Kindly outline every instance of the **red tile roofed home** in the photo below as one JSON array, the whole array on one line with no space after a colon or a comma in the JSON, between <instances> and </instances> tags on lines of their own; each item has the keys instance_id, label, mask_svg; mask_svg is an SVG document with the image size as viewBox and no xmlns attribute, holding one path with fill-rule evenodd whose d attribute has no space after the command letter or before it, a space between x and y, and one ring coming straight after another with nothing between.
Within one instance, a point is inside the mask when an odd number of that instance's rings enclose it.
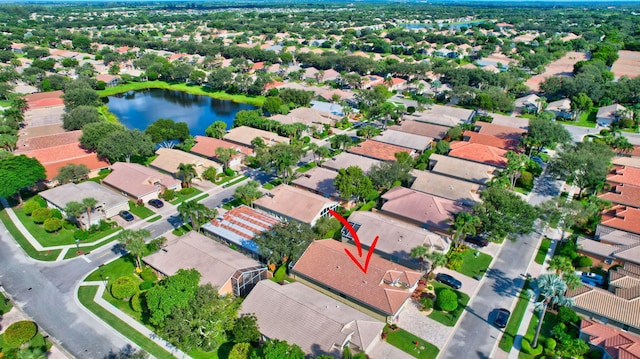
<instances>
[{"instance_id":1,"label":"red tile roofed home","mask_svg":"<svg viewBox=\"0 0 640 359\"><path fill-rule=\"evenodd\" d=\"M90 152L82 148L79 143L72 143L70 144L45 148L28 152L24 154L37 160L44 166L47 171L47 180L52 180L58 173L60 168L70 163L77 164L83 164L87 166L91 172L90 176L95 175L100 169L109 168L109 162L99 159L95 152Z\"/></svg>"},{"instance_id":2,"label":"red tile roofed home","mask_svg":"<svg viewBox=\"0 0 640 359\"><path fill-rule=\"evenodd\" d=\"M71 131L43 136L33 137L19 140L17 148L15 152L18 153L24 153L35 150L52 147L74 143L78 142L82 132L80 129L75 131Z\"/></svg>"},{"instance_id":3,"label":"red tile roofed home","mask_svg":"<svg viewBox=\"0 0 640 359\"><path fill-rule=\"evenodd\" d=\"M620 205L616 205L602 213L602 219L596 230L596 235L600 235L602 233L608 233L613 230L620 230L638 234L640 235L640 209Z\"/></svg>"},{"instance_id":4,"label":"red tile roofed home","mask_svg":"<svg viewBox=\"0 0 640 359\"><path fill-rule=\"evenodd\" d=\"M640 186L640 168L633 167L629 166L614 166L613 170L610 173L606 178L607 182L614 184L628 184L636 186Z\"/></svg>"},{"instance_id":5,"label":"red tile roofed home","mask_svg":"<svg viewBox=\"0 0 640 359\"><path fill-rule=\"evenodd\" d=\"M402 152L408 153L413 159L414 155L414 151L404 147L393 145L371 140L367 140L349 149L348 152L371 158L387 161L396 161L395 153Z\"/></svg>"},{"instance_id":6,"label":"red tile roofed home","mask_svg":"<svg viewBox=\"0 0 640 359\"><path fill-rule=\"evenodd\" d=\"M221 163L222 162L218 160L215 152L217 148L231 148L237 151L237 155L232 158L229 164L230 167L237 168L242 164L247 156L252 156L254 151L251 148L219 139L203 136L195 136L196 145L191 148L190 152L209 158Z\"/></svg>"},{"instance_id":7,"label":"red tile roofed home","mask_svg":"<svg viewBox=\"0 0 640 359\"><path fill-rule=\"evenodd\" d=\"M505 156L507 151L502 149L481 144L459 141L453 141L450 146L449 156L461 158L476 162L487 164L500 167L505 167L508 161Z\"/></svg>"},{"instance_id":8,"label":"red tile roofed home","mask_svg":"<svg viewBox=\"0 0 640 359\"><path fill-rule=\"evenodd\" d=\"M640 359L640 337L629 333L595 321L587 319L582 319L580 330L580 338L584 340L592 346L596 346L602 348L606 353L605 359Z\"/></svg>"},{"instance_id":9,"label":"red tile roofed home","mask_svg":"<svg viewBox=\"0 0 640 359\"><path fill-rule=\"evenodd\" d=\"M285 83L280 81L273 81L268 83L264 86L264 90L267 91L273 88L277 88L281 86L285 85Z\"/></svg>"},{"instance_id":10,"label":"red tile roofed home","mask_svg":"<svg viewBox=\"0 0 640 359\"><path fill-rule=\"evenodd\" d=\"M481 133L470 131L464 131L463 136L464 141L481 144L498 148L506 150L516 150L519 142L517 140L501 138L496 136L483 134Z\"/></svg>"},{"instance_id":11,"label":"red tile roofed home","mask_svg":"<svg viewBox=\"0 0 640 359\"><path fill-rule=\"evenodd\" d=\"M637 208L640 208L640 187L631 185L620 184L612 187L610 192L607 192L598 196L599 198L604 199L613 203L618 204L625 205Z\"/></svg>"},{"instance_id":12,"label":"red tile roofed home","mask_svg":"<svg viewBox=\"0 0 640 359\"><path fill-rule=\"evenodd\" d=\"M355 246L330 239L326 239L312 242L296 263L291 272L297 280L309 286L344 302L375 318L390 322L394 322L409 299L418 281L422 277L422 273L391 262L376 256L371 257L367 272L363 273L351 260L345 253L345 249L357 254L358 250Z\"/></svg>"},{"instance_id":13,"label":"red tile roofed home","mask_svg":"<svg viewBox=\"0 0 640 359\"><path fill-rule=\"evenodd\" d=\"M27 102L29 109L32 109L45 107L58 106L64 104L62 97L64 93L60 90L61 91L46 92L36 93L28 95L24 97Z\"/></svg>"}]
</instances>

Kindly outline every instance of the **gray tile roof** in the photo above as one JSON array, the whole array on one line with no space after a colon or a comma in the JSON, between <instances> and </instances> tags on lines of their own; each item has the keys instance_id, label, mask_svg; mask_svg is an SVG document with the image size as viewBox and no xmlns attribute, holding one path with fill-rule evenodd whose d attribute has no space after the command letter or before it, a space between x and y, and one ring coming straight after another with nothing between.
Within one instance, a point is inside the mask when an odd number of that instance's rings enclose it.
<instances>
[{"instance_id":1,"label":"gray tile roof","mask_svg":"<svg viewBox=\"0 0 640 359\"><path fill-rule=\"evenodd\" d=\"M40 196L57 207L63 208L71 201L80 202L85 198L92 197L98 201L98 206L103 207L106 211L110 208L118 206L129 201L127 198L92 181L88 181L77 184L71 183L58 186L40 193Z\"/></svg>"}]
</instances>

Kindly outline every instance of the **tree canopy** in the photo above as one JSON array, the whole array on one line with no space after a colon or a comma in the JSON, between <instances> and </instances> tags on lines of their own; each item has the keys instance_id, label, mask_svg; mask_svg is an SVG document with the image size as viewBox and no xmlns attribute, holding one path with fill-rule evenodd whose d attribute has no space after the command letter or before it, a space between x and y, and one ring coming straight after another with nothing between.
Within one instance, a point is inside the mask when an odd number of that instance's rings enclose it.
<instances>
[{"instance_id":1,"label":"tree canopy","mask_svg":"<svg viewBox=\"0 0 640 359\"><path fill-rule=\"evenodd\" d=\"M62 116L63 123L63 127L67 130L78 130L83 128L86 124L98 122L103 121L101 116L95 107L91 106L81 105L74 108L70 111L66 113Z\"/></svg>"},{"instance_id":2,"label":"tree canopy","mask_svg":"<svg viewBox=\"0 0 640 359\"><path fill-rule=\"evenodd\" d=\"M492 238L501 239L510 234L524 234L532 232L534 223L538 216L537 210L526 202L518 195L498 186L492 186L483 191L480 195L483 202L475 205L472 212L481 220L483 231L487 232Z\"/></svg>"},{"instance_id":3,"label":"tree canopy","mask_svg":"<svg viewBox=\"0 0 640 359\"><path fill-rule=\"evenodd\" d=\"M148 135L136 129L137 130L123 130L109 133L105 138L98 143L97 152L101 157L107 157L111 163L124 160L129 163L132 156L139 156L144 157L152 155L155 146Z\"/></svg>"},{"instance_id":4,"label":"tree canopy","mask_svg":"<svg viewBox=\"0 0 640 359\"><path fill-rule=\"evenodd\" d=\"M334 184L336 188L340 193L340 196L346 199L353 199L358 201L369 196L375 191L371 179L365 175L361 168L356 166L352 166L340 169L334 180Z\"/></svg>"},{"instance_id":5,"label":"tree canopy","mask_svg":"<svg viewBox=\"0 0 640 359\"><path fill-rule=\"evenodd\" d=\"M105 121L99 121L101 122L90 123L86 124L82 129L82 134L79 139L82 146L88 150L96 150L100 142L102 142L111 133L125 130L124 126L118 123L114 123Z\"/></svg>"},{"instance_id":6,"label":"tree canopy","mask_svg":"<svg viewBox=\"0 0 640 359\"><path fill-rule=\"evenodd\" d=\"M574 146L565 146L551 162L550 172L554 174L561 175L568 179L573 181L580 189L580 195L586 189L591 189L595 192L603 186L609 169L609 165L614 153L605 143L588 141L579 143Z\"/></svg>"},{"instance_id":7,"label":"tree canopy","mask_svg":"<svg viewBox=\"0 0 640 359\"><path fill-rule=\"evenodd\" d=\"M293 220L276 224L272 230L264 232L254 238L254 242L259 246L261 255L265 258L267 262L278 266L289 261L294 262L301 256L304 251L315 237L313 230L309 225Z\"/></svg>"},{"instance_id":8,"label":"tree canopy","mask_svg":"<svg viewBox=\"0 0 640 359\"><path fill-rule=\"evenodd\" d=\"M160 327L164 326L165 319L177 309L184 308L189 304L190 299L194 297L197 290L199 281L201 276L199 272L194 269L185 270L180 268L175 275L166 277L153 287L146 292L145 297L150 314L150 322Z\"/></svg>"},{"instance_id":9,"label":"tree canopy","mask_svg":"<svg viewBox=\"0 0 640 359\"><path fill-rule=\"evenodd\" d=\"M172 140L183 141L189 137L189 130L188 125L184 122L175 122L174 120L162 118L155 121L145 129L144 133L150 136L151 140L155 143L159 143Z\"/></svg>"},{"instance_id":10,"label":"tree canopy","mask_svg":"<svg viewBox=\"0 0 640 359\"><path fill-rule=\"evenodd\" d=\"M46 179L46 173L45 169L37 159L28 157L24 155L8 156L0 159L0 197L8 197L16 195L21 202L20 190L33 185L42 180Z\"/></svg>"}]
</instances>

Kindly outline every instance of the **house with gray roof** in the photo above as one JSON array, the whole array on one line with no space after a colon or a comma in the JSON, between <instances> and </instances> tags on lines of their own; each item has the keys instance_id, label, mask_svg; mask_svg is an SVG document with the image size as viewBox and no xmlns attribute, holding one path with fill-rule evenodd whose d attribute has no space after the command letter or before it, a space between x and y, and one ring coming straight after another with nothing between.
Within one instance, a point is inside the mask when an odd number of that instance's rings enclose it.
<instances>
[{"instance_id":1,"label":"house with gray roof","mask_svg":"<svg viewBox=\"0 0 640 359\"><path fill-rule=\"evenodd\" d=\"M383 258L413 269L421 269L418 259L410 257L411 249L421 246L443 253L448 252L450 245L449 239L416 225L405 222L379 212L361 211L355 211L349 216L348 221L356 231L361 244L365 248L369 249L375 237L379 238L374 251ZM349 231L343 228L341 232L343 240L354 241Z\"/></svg>"},{"instance_id":2,"label":"house with gray roof","mask_svg":"<svg viewBox=\"0 0 640 359\"><path fill-rule=\"evenodd\" d=\"M97 224L101 220L115 216L121 211L129 209L128 201L127 197L121 195L93 181L88 181L77 184L70 183L55 187L39 193L40 196L46 200L48 207L58 209L64 214L64 209L69 202L81 202L86 198L94 198L98 202L91 214L91 224ZM89 224L85 213L78 218L84 225Z\"/></svg>"},{"instance_id":3,"label":"house with gray roof","mask_svg":"<svg viewBox=\"0 0 640 359\"><path fill-rule=\"evenodd\" d=\"M167 189L174 190L181 190L181 182L171 176L159 172L148 167L133 163L116 162L112 166L113 172L103 179L102 183L107 186L118 191L134 200L141 200L145 202L151 199L158 198L159 194Z\"/></svg>"},{"instance_id":4,"label":"house with gray roof","mask_svg":"<svg viewBox=\"0 0 640 359\"><path fill-rule=\"evenodd\" d=\"M223 139L235 143L253 148L252 141L257 137L262 139L267 146L282 142L289 144L289 138L281 136L275 133L254 128L246 126L240 126L231 129L224 135Z\"/></svg>"},{"instance_id":5,"label":"house with gray roof","mask_svg":"<svg viewBox=\"0 0 640 359\"><path fill-rule=\"evenodd\" d=\"M305 353L315 356L324 354L340 358L344 348L349 347L353 353L362 351L368 354L380 339L381 333L385 324L343 303L310 288L301 283L296 282L280 285L272 281L260 281L244 300L239 311L240 314L256 314L259 329L264 338L285 340L289 343L298 345Z\"/></svg>"},{"instance_id":6,"label":"house with gray roof","mask_svg":"<svg viewBox=\"0 0 640 359\"><path fill-rule=\"evenodd\" d=\"M422 136L430 137L436 140L440 140L445 137L450 127L438 125L433 124L419 121L410 120L402 121L400 125L396 125L389 127L389 130L404 132Z\"/></svg>"},{"instance_id":7,"label":"house with gray roof","mask_svg":"<svg viewBox=\"0 0 640 359\"><path fill-rule=\"evenodd\" d=\"M334 184L334 180L338 173L335 171L320 167L315 167L305 172L299 177L292 181L292 185L307 190L325 197L337 200L341 199L340 195Z\"/></svg>"},{"instance_id":8,"label":"house with gray roof","mask_svg":"<svg viewBox=\"0 0 640 359\"><path fill-rule=\"evenodd\" d=\"M480 191L484 189L484 186L471 182L454 178L444 175L432 172L424 171L420 171L411 187L411 188L422 192L462 203L468 206L472 206L480 202Z\"/></svg>"},{"instance_id":9,"label":"house with gray roof","mask_svg":"<svg viewBox=\"0 0 640 359\"><path fill-rule=\"evenodd\" d=\"M218 289L219 294L233 294L237 296L245 296L260 280L267 279L267 268L257 261L246 256L197 232L192 231L171 241L161 250L143 258L144 262L163 276L172 276L180 269L196 269L201 275L200 284L210 284Z\"/></svg>"},{"instance_id":10,"label":"house with gray roof","mask_svg":"<svg viewBox=\"0 0 640 359\"><path fill-rule=\"evenodd\" d=\"M454 127L458 125L471 123L475 111L467 109L448 106L437 105L430 105L428 109L424 111L414 113L413 120L435 124L450 127Z\"/></svg>"},{"instance_id":11,"label":"house with gray roof","mask_svg":"<svg viewBox=\"0 0 640 359\"><path fill-rule=\"evenodd\" d=\"M429 158L429 164L428 168L431 172L482 185L487 185L496 175L498 168L490 165L474 162L459 158L436 154L432 154Z\"/></svg>"},{"instance_id":12,"label":"house with gray roof","mask_svg":"<svg viewBox=\"0 0 640 359\"><path fill-rule=\"evenodd\" d=\"M319 218L329 216L329 210L335 210L339 204L335 201L305 190L285 184L281 184L271 190L262 197L253 202L254 208L261 210L274 216L286 220L291 219L314 226Z\"/></svg>"},{"instance_id":13,"label":"house with gray roof","mask_svg":"<svg viewBox=\"0 0 640 359\"><path fill-rule=\"evenodd\" d=\"M362 169L365 174L375 165L382 163L383 161L346 152L343 152L339 154L326 161L322 165L322 167L337 171L340 169L345 168L345 169L352 166L356 166Z\"/></svg>"},{"instance_id":14,"label":"house with gray roof","mask_svg":"<svg viewBox=\"0 0 640 359\"><path fill-rule=\"evenodd\" d=\"M604 106L598 109L596 116L596 121L599 126L608 126L620 119L622 114L626 111L626 107L618 104L612 104L614 105Z\"/></svg>"},{"instance_id":15,"label":"house with gray roof","mask_svg":"<svg viewBox=\"0 0 640 359\"><path fill-rule=\"evenodd\" d=\"M416 151L417 153L421 153L431 148L434 141L434 138L388 129L373 138L374 141L405 147Z\"/></svg>"}]
</instances>

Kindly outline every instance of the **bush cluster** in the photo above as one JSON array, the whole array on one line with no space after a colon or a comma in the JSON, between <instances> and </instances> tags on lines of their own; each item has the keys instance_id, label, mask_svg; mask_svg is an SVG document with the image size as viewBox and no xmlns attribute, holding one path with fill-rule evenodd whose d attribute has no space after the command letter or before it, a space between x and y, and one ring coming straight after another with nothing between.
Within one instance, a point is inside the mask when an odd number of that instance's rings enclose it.
<instances>
[{"instance_id":1,"label":"bush cluster","mask_svg":"<svg viewBox=\"0 0 640 359\"><path fill-rule=\"evenodd\" d=\"M532 348L529 339L525 338L522 339L522 345L521 343L522 350L525 354L529 354L533 356L536 356L541 354L544 348L542 344L540 343L539 342L536 348Z\"/></svg>"},{"instance_id":2,"label":"bush cluster","mask_svg":"<svg viewBox=\"0 0 640 359\"><path fill-rule=\"evenodd\" d=\"M33 222L37 223L38 224L42 224L46 219L51 218L52 214L51 213L51 209L44 207L46 208L39 208L34 210L31 215Z\"/></svg>"},{"instance_id":3,"label":"bush cluster","mask_svg":"<svg viewBox=\"0 0 640 359\"><path fill-rule=\"evenodd\" d=\"M146 309L146 304L144 296L145 291L142 291L137 293L131 297L130 304L132 309L137 312L142 312Z\"/></svg>"},{"instance_id":4,"label":"bush cluster","mask_svg":"<svg viewBox=\"0 0 640 359\"><path fill-rule=\"evenodd\" d=\"M458 299L457 294L453 291L449 289L442 289L437 296L436 303L439 308L444 311L450 312L455 310L458 306Z\"/></svg>"},{"instance_id":5,"label":"bush cluster","mask_svg":"<svg viewBox=\"0 0 640 359\"><path fill-rule=\"evenodd\" d=\"M45 230L46 231L50 233L59 231L62 227L63 221L60 219L53 217L52 218L48 218L44 221L43 225Z\"/></svg>"},{"instance_id":6,"label":"bush cluster","mask_svg":"<svg viewBox=\"0 0 640 359\"><path fill-rule=\"evenodd\" d=\"M4 342L9 346L13 348L17 348L32 339L37 333L37 328L36 324L32 321L19 321L10 325L6 330L3 336Z\"/></svg>"},{"instance_id":7,"label":"bush cluster","mask_svg":"<svg viewBox=\"0 0 640 359\"><path fill-rule=\"evenodd\" d=\"M166 201L170 201L176 198L176 194L174 190L168 189L166 189L163 193L162 195L163 197Z\"/></svg>"},{"instance_id":8,"label":"bush cluster","mask_svg":"<svg viewBox=\"0 0 640 359\"><path fill-rule=\"evenodd\" d=\"M123 299L130 298L138 292L138 284L132 277L124 276L117 279L112 283L111 288L111 293L113 297L119 299Z\"/></svg>"},{"instance_id":9,"label":"bush cluster","mask_svg":"<svg viewBox=\"0 0 640 359\"><path fill-rule=\"evenodd\" d=\"M33 211L37 209L41 208L40 203L34 200L29 200L24 203L22 208L24 212L27 216L31 216Z\"/></svg>"}]
</instances>

